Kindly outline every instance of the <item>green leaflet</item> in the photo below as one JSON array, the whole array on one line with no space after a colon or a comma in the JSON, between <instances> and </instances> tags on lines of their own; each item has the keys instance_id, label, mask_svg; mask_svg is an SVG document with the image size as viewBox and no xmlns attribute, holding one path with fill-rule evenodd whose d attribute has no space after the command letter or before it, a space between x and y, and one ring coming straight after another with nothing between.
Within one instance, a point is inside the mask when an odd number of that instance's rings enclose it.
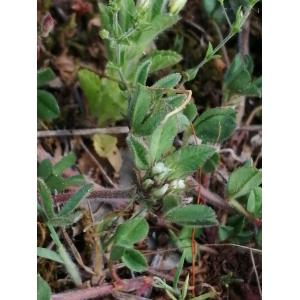
<instances>
[{"instance_id":1,"label":"green leaflet","mask_svg":"<svg viewBox=\"0 0 300 300\"><path fill-rule=\"evenodd\" d=\"M261 183L262 178L261 171L256 169L252 167L241 167L233 172L230 176L228 182L227 187L227 191L228 197L233 199L236 198L243 196L247 194L253 189L259 186Z\"/></svg>"},{"instance_id":2,"label":"green leaflet","mask_svg":"<svg viewBox=\"0 0 300 300\"><path fill-rule=\"evenodd\" d=\"M138 66L135 77L135 83L139 83L143 85L146 85L146 83L148 75L151 65L151 60L147 60L142 63L142 64Z\"/></svg>"},{"instance_id":3,"label":"green leaflet","mask_svg":"<svg viewBox=\"0 0 300 300\"><path fill-rule=\"evenodd\" d=\"M171 169L171 174L170 178L175 179L184 177L194 172L199 168L204 166L204 164L217 152L212 146L204 145L193 145L191 146L187 146L169 155L165 160L167 167Z\"/></svg>"},{"instance_id":4,"label":"green leaflet","mask_svg":"<svg viewBox=\"0 0 300 300\"><path fill-rule=\"evenodd\" d=\"M149 55L149 57L152 62L150 70L151 73L158 71L162 69L170 67L176 64L182 60L182 56L176 52L175 51L167 50L158 50L153 52Z\"/></svg>"},{"instance_id":5,"label":"green leaflet","mask_svg":"<svg viewBox=\"0 0 300 300\"><path fill-rule=\"evenodd\" d=\"M142 123L146 115L149 111L149 110L151 103L153 92L146 87L140 84L138 84L135 93L134 93L130 102L129 113L130 116L133 133L139 133Z\"/></svg>"},{"instance_id":6,"label":"green leaflet","mask_svg":"<svg viewBox=\"0 0 300 300\"><path fill-rule=\"evenodd\" d=\"M133 155L135 165L140 169L142 170L146 170L149 166L148 149L147 149L145 144L138 138L132 135L131 135L127 137L127 143Z\"/></svg>"},{"instance_id":7,"label":"green leaflet","mask_svg":"<svg viewBox=\"0 0 300 300\"><path fill-rule=\"evenodd\" d=\"M52 69L50 68L45 68L38 70L37 75L37 87L39 88L44 85L48 83L48 82L54 80L56 76Z\"/></svg>"},{"instance_id":8,"label":"green leaflet","mask_svg":"<svg viewBox=\"0 0 300 300\"><path fill-rule=\"evenodd\" d=\"M62 216L70 214L79 204L82 200L84 200L91 191L92 189L92 184L87 184L83 186L74 194L70 198L60 211L58 215L58 216Z\"/></svg>"},{"instance_id":9,"label":"green leaflet","mask_svg":"<svg viewBox=\"0 0 300 300\"><path fill-rule=\"evenodd\" d=\"M45 183L41 178L38 178L38 191L41 199L42 205L43 208L46 214L47 218L49 218L49 219L55 216L51 194L50 190L49 189Z\"/></svg>"},{"instance_id":10,"label":"green leaflet","mask_svg":"<svg viewBox=\"0 0 300 300\"><path fill-rule=\"evenodd\" d=\"M50 287L46 281L38 274L37 281L37 300L50 300L51 296L51 291Z\"/></svg>"},{"instance_id":11,"label":"green leaflet","mask_svg":"<svg viewBox=\"0 0 300 300\"><path fill-rule=\"evenodd\" d=\"M172 116L174 117L169 118L166 122L160 125L155 129L150 138L150 156L153 164L156 161L160 160L161 156L164 154L172 147L174 139L176 136L177 132L177 128L176 126L177 120L176 116Z\"/></svg>"},{"instance_id":12,"label":"green leaflet","mask_svg":"<svg viewBox=\"0 0 300 300\"><path fill-rule=\"evenodd\" d=\"M222 143L231 136L235 129L236 125L236 113L234 109L227 107L229 108L215 108L206 110L201 116L196 119L194 125L195 131L197 135L204 143L208 142L215 143Z\"/></svg>"},{"instance_id":13,"label":"green leaflet","mask_svg":"<svg viewBox=\"0 0 300 300\"><path fill-rule=\"evenodd\" d=\"M74 165L76 161L76 157L74 153L72 152L69 153L61 158L61 159L53 168L53 174L56 175L60 175L65 169L69 168Z\"/></svg>"},{"instance_id":14,"label":"green leaflet","mask_svg":"<svg viewBox=\"0 0 300 300\"><path fill-rule=\"evenodd\" d=\"M62 264L64 263L60 256L54 251L47 248L45 248L37 247L37 256L54 261Z\"/></svg>"},{"instance_id":15,"label":"green leaflet","mask_svg":"<svg viewBox=\"0 0 300 300\"><path fill-rule=\"evenodd\" d=\"M262 213L262 189L259 187L257 187L250 191L250 193L247 202L247 210L251 213L256 217L260 218Z\"/></svg>"},{"instance_id":16,"label":"green leaflet","mask_svg":"<svg viewBox=\"0 0 300 300\"><path fill-rule=\"evenodd\" d=\"M181 75L178 73L174 73L166 76L157 81L153 86L155 88L168 88L170 89L174 87L178 84L181 79Z\"/></svg>"},{"instance_id":17,"label":"green leaflet","mask_svg":"<svg viewBox=\"0 0 300 300\"><path fill-rule=\"evenodd\" d=\"M138 272L142 272L146 270L147 268L147 262L144 256L138 251L134 249L126 249L123 254L121 260L122 258L122 261L127 267L133 271Z\"/></svg>"},{"instance_id":18,"label":"green leaflet","mask_svg":"<svg viewBox=\"0 0 300 300\"><path fill-rule=\"evenodd\" d=\"M60 113L60 110L55 98L52 94L44 90L38 89L37 92L37 101L38 99L37 106L37 115L39 119L47 121L50 121L58 117Z\"/></svg>"},{"instance_id":19,"label":"green leaflet","mask_svg":"<svg viewBox=\"0 0 300 300\"><path fill-rule=\"evenodd\" d=\"M118 226L115 236L115 240L116 244L120 246L131 247L136 243L139 241L143 240L147 235L149 230L149 226L145 218L140 217L136 217L136 218L129 220Z\"/></svg>"},{"instance_id":20,"label":"green leaflet","mask_svg":"<svg viewBox=\"0 0 300 300\"><path fill-rule=\"evenodd\" d=\"M235 94L239 94L249 96L256 96L261 97L261 80L253 80L251 75L253 71L253 64L252 60L250 56L244 56L237 54L225 74L224 79L224 89L226 93L230 95Z\"/></svg>"},{"instance_id":21,"label":"green leaflet","mask_svg":"<svg viewBox=\"0 0 300 300\"><path fill-rule=\"evenodd\" d=\"M125 115L127 106L126 100L124 94L120 89L117 83L111 80L105 78L101 78L95 73L85 69L83 69L78 72L79 82L82 89L87 99L91 115L97 119L100 126L113 123L114 122L123 119Z\"/></svg>"},{"instance_id":22,"label":"green leaflet","mask_svg":"<svg viewBox=\"0 0 300 300\"><path fill-rule=\"evenodd\" d=\"M169 210L165 216L168 221L184 226L206 227L218 225L218 221L217 221L215 213L213 209L207 206L203 205L190 204L190 205L183 207L177 207Z\"/></svg>"}]
</instances>

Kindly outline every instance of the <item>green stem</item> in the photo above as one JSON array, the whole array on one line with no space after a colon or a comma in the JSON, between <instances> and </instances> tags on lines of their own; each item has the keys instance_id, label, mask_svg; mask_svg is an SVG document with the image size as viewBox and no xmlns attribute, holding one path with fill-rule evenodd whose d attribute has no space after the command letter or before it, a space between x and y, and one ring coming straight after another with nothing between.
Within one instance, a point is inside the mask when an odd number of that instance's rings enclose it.
<instances>
[{"instance_id":1,"label":"green stem","mask_svg":"<svg viewBox=\"0 0 300 300\"><path fill-rule=\"evenodd\" d=\"M229 33L224 39L224 40L219 43L213 50L210 56L211 57L212 57L233 37L240 31L248 17L250 13L253 6L249 6L246 11L242 19L239 30L232 30L232 26L231 29L231 31ZM211 60L211 59L206 57L194 68L198 71L195 73L198 73L199 69L204 66L207 62Z\"/></svg>"}]
</instances>

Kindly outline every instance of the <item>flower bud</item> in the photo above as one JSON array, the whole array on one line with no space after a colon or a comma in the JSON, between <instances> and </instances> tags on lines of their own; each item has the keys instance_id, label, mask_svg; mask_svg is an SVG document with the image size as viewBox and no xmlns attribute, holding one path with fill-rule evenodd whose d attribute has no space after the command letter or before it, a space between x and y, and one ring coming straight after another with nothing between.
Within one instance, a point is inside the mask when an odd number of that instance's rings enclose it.
<instances>
[{"instance_id":1,"label":"flower bud","mask_svg":"<svg viewBox=\"0 0 300 300\"><path fill-rule=\"evenodd\" d=\"M109 35L110 35L108 31L104 29L99 32L101 38L104 39L109 39Z\"/></svg>"},{"instance_id":2,"label":"flower bud","mask_svg":"<svg viewBox=\"0 0 300 300\"><path fill-rule=\"evenodd\" d=\"M147 189L151 187L154 183L155 182L151 179L146 179L143 183L143 185L142 183L143 188Z\"/></svg>"},{"instance_id":3,"label":"flower bud","mask_svg":"<svg viewBox=\"0 0 300 300\"><path fill-rule=\"evenodd\" d=\"M184 180L180 179L179 180L175 180L171 182L171 187L174 189L183 189L185 188L185 184Z\"/></svg>"},{"instance_id":4,"label":"flower bud","mask_svg":"<svg viewBox=\"0 0 300 300\"><path fill-rule=\"evenodd\" d=\"M152 174L155 175L162 174L166 174L171 170L165 166L164 163L160 162L158 163L156 163L152 169Z\"/></svg>"},{"instance_id":5,"label":"flower bud","mask_svg":"<svg viewBox=\"0 0 300 300\"><path fill-rule=\"evenodd\" d=\"M146 10L149 6L150 2L150 0L138 0L136 6L142 10Z\"/></svg>"},{"instance_id":6,"label":"flower bud","mask_svg":"<svg viewBox=\"0 0 300 300\"><path fill-rule=\"evenodd\" d=\"M158 198L163 196L167 191L169 187L169 184L166 184L162 186L162 187L155 190L154 190L152 194L153 196Z\"/></svg>"},{"instance_id":7,"label":"flower bud","mask_svg":"<svg viewBox=\"0 0 300 300\"><path fill-rule=\"evenodd\" d=\"M49 12L47 12L45 16L42 18L41 25L41 36L45 38L53 31L55 25L55 21Z\"/></svg>"},{"instance_id":8,"label":"flower bud","mask_svg":"<svg viewBox=\"0 0 300 300\"><path fill-rule=\"evenodd\" d=\"M187 1L188 0L170 0L169 3L169 12L174 15L179 13L183 8L185 5Z\"/></svg>"}]
</instances>

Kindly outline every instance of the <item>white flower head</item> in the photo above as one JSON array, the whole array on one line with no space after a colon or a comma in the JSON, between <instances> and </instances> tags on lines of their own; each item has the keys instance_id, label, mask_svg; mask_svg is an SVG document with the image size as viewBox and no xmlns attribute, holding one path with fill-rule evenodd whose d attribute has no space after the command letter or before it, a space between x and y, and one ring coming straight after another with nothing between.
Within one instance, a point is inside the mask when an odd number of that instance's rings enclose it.
<instances>
[{"instance_id":1,"label":"white flower head","mask_svg":"<svg viewBox=\"0 0 300 300\"><path fill-rule=\"evenodd\" d=\"M146 179L143 183L143 187L146 189L150 187L154 184L154 181L151 179Z\"/></svg>"},{"instance_id":2,"label":"white flower head","mask_svg":"<svg viewBox=\"0 0 300 300\"><path fill-rule=\"evenodd\" d=\"M176 180L175 180L171 182L171 187L174 189L183 189L185 188L185 184L184 180L180 179Z\"/></svg>"},{"instance_id":3,"label":"white flower head","mask_svg":"<svg viewBox=\"0 0 300 300\"><path fill-rule=\"evenodd\" d=\"M168 174L170 170L170 169L166 167L164 163L160 162L156 163L152 169L152 173L153 175L164 174Z\"/></svg>"},{"instance_id":4,"label":"white flower head","mask_svg":"<svg viewBox=\"0 0 300 300\"><path fill-rule=\"evenodd\" d=\"M153 191L153 196L156 197L162 197L167 191L169 187L169 184L164 184L163 186Z\"/></svg>"}]
</instances>

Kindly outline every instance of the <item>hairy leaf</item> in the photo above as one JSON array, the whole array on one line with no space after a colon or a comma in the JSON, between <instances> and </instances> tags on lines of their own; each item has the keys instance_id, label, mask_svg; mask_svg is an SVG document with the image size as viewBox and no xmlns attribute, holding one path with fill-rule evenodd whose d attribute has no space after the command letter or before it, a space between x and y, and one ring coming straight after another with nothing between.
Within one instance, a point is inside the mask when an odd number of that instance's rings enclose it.
<instances>
[{"instance_id":1,"label":"hairy leaf","mask_svg":"<svg viewBox=\"0 0 300 300\"><path fill-rule=\"evenodd\" d=\"M131 270L137 272L142 272L146 270L147 268L147 262L144 256L138 251L134 249L126 249L123 255L122 256L122 262Z\"/></svg>"},{"instance_id":2,"label":"hairy leaf","mask_svg":"<svg viewBox=\"0 0 300 300\"><path fill-rule=\"evenodd\" d=\"M116 244L127 247L130 247L137 242L142 240L147 236L149 228L149 226L147 222L144 218L140 217L136 217L136 218L129 220L118 226L115 236L115 238Z\"/></svg>"},{"instance_id":3,"label":"hairy leaf","mask_svg":"<svg viewBox=\"0 0 300 300\"><path fill-rule=\"evenodd\" d=\"M172 88L178 84L181 79L181 75L178 73L174 73L166 76L157 81L153 86L155 88Z\"/></svg>"},{"instance_id":4,"label":"hairy leaf","mask_svg":"<svg viewBox=\"0 0 300 300\"><path fill-rule=\"evenodd\" d=\"M39 163L38 168L38 172L37 170L38 177L40 177L44 179L44 180L52 174L52 165L50 161L51 160L46 159Z\"/></svg>"},{"instance_id":5,"label":"hairy leaf","mask_svg":"<svg viewBox=\"0 0 300 300\"><path fill-rule=\"evenodd\" d=\"M38 69L37 76L37 87L39 88L44 85L50 81L52 81L56 76L52 69L50 68L44 68L39 70Z\"/></svg>"},{"instance_id":6,"label":"hairy leaf","mask_svg":"<svg viewBox=\"0 0 300 300\"><path fill-rule=\"evenodd\" d=\"M152 134L150 140L150 154L152 161L153 162L158 161L164 153L165 153L172 147L174 139L176 136L177 132L176 123L177 119L176 116L172 116L174 117L169 118L165 123L158 126Z\"/></svg>"},{"instance_id":7,"label":"hairy leaf","mask_svg":"<svg viewBox=\"0 0 300 300\"><path fill-rule=\"evenodd\" d=\"M197 135L204 143L209 142L215 143L217 142L222 143L232 135L236 126L236 113L234 109L230 108L212 108L214 109L209 109L204 112L201 116L197 118L194 124L194 127Z\"/></svg>"},{"instance_id":8,"label":"hairy leaf","mask_svg":"<svg viewBox=\"0 0 300 300\"><path fill-rule=\"evenodd\" d=\"M127 139L127 143L133 155L135 165L140 169L143 170L145 170L149 167L148 150L142 141L136 137L132 135L130 135Z\"/></svg>"},{"instance_id":9,"label":"hairy leaf","mask_svg":"<svg viewBox=\"0 0 300 300\"><path fill-rule=\"evenodd\" d=\"M92 189L92 184L87 184L82 187L73 195L70 198L63 207L60 211L58 215L61 216L67 215L71 213L80 203L80 202L86 198L91 191Z\"/></svg>"},{"instance_id":10,"label":"hairy leaf","mask_svg":"<svg viewBox=\"0 0 300 300\"><path fill-rule=\"evenodd\" d=\"M249 193L253 189L259 186L261 183L262 178L261 171L256 169L252 167L241 167L233 172L230 176L228 181L227 188L228 197L231 198L237 198L245 195Z\"/></svg>"},{"instance_id":11,"label":"hairy leaf","mask_svg":"<svg viewBox=\"0 0 300 300\"><path fill-rule=\"evenodd\" d=\"M37 256L47 259L63 264L63 261L59 255L54 251L47 248L37 247Z\"/></svg>"},{"instance_id":12,"label":"hairy leaf","mask_svg":"<svg viewBox=\"0 0 300 300\"><path fill-rule=\"evenodd\" d=\"M147 80L149 71L151 66L151 60L147 60L142 63L142 64L138 66L135 77L135 83L139 83L145 85Z\"/></svg>"},{"instance_id":13,"label":"hairy leaf","mask_svg":"<svg viewBox=\"0 0 300 300\"><path fill-rule=\"evenodd\" d=\"M167 212L165 216L168 221L184 226L206 227L218 225L218 222L215 213L213 209L207 206L203 205L190 204L190 205L183 207L177 207Z\"/></svg>"},{"instance_id":14,"label":"hairy leaf","mask_svg":"<svg viewBox=\"0 0 300 300\"><path fill-rule=\"evenodd\" d=\"M247 203L247 210L251 213L256 217L261 217L262 209L262 190L260 187L256 187L250 192Z\"/></svg>"},{"instance_id":15,"label":"hairy leaf","mask_svg":"<svg viewBox=\"0 0 300 300\"><path fill-rule=\"evenodd\" d=\"M58 117L60 113L59 107L54 96L50 93L44 90L37 90L37 100L38 98L37 107L37 114L39 119L47 121L50 121Z\"/></svg>"},{"instance_id":16,"label":"hairy leaf","mask_svg":"<svg viewBox=\"0 0 300 300\"><path fill-rule=\"evenodd\" d=\"M150 70L151 74L152 73L165 68L170 67L176 64L182 60L182 56L176 52L175 51L167 50L159 50L152 52L149 57L150 58L152 62Z\"/></svg>"},{"instance_id":17,"label":"hairy leaf","mask_svg":"<svg viewBox=\"0 0 300 300\"><path fill-rule=\"evenodd\" d=\"M50 300L51 296L51 291L50 287L46 281L38 274L37 281L37 300Z\"/></svg>"},{"instance_id":18,"label":"hairy leaf","mask_svg":"<svg viewBox=\"0 0 300 300\"><path fill-rule=\"evenodd\" d=\"M50 218L54 217L55 215L53 207L53 204L50 190L49 189L42 178L38 178L38 191L41 199L42 205L47 217Z\"/></svg>"},{"instance_id":19,"label":"hairy leaf","mask_svg":"<svg viewBox=\"0 0 300 300\"><path fill-rule=\"evenodd\" d=\"M70 152L70 153L62 157L58 163L53 167L53 174L56 175L60 175L65 169L69 168L74 165L76 161L76 157L74 153L72 152Z\"/></svg>"},{"instance_id":20,"label":"hairy leaf","mask_svg":"<svg viewBox=\"0 0 300 300\"><path fill-rule=\"evenodd\" d=\"M166 165L171 169L172 179L180 178L188 175L194 172L199 168L204 166L207 161L214 155L216 151L213 147L206 145L193 145L191 146L187 146L178 150L170 155L165 159Z\"/></svg>"}]
</instances>

